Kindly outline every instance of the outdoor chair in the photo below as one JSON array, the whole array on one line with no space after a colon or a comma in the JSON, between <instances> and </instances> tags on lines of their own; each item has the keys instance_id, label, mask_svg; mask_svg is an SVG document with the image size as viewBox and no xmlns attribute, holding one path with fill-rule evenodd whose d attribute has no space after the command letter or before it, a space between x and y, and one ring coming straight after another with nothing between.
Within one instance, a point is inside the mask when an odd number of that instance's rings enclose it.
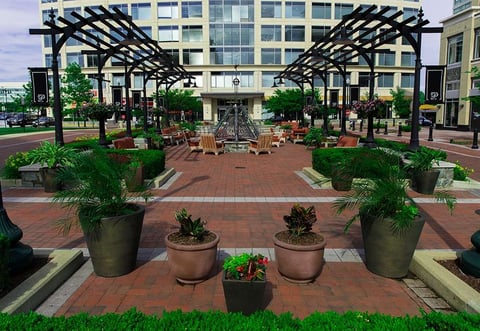
<instances>
[{"instance_id":1,"label":"outdoor chair","mask_svg":"<svg viewBox=\"0 0 480 331\"><path fill-rule=\"evenodd\" d=\"M202 148L203 154L209 153L213 153L217 155L221 152L225 153L224 152L224 141L222 140L216 140L216 138L214 134L201 134L200 136L200 140L199 144Z\"/></svg>"},{"instance_id":2,"label":"outdoor chair","mask_svg":"<svg viewBox=\"0 0 480 331\"><path fill-rule=\"evenodd\" d=\"M265 134L260 134L257 140L249 140L249 144L248 149L249 152L253 152L257 155L258 155L263 152L268 152L266 153L271 154L271 152L273 136L272 134L264 133Z\"/></svg>"}]
</instances>

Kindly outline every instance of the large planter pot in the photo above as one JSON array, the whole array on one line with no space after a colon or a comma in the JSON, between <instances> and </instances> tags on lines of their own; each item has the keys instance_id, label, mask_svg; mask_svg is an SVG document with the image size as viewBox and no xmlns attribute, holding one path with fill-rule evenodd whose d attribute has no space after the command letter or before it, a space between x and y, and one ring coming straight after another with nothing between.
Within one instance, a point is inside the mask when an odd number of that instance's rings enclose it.
<instances>
[{"instance_id":1,"label":"large planter pot","mask_svg":"<svg viewBox=\"0 0 480 331\"><path fill-rule=\"evenodd\" d=\"M39 170L42 180L44 187L44 191L49 193L53 193L59 191L62 187L61 183L57 180L57 176L58 168L53 168L43 167L39 169Z\"/></svg>"},{"instance_id":2,"label":"large planter pot","mask_svg":"<svg viewBox=\"0 0 480 331\"><path fill-rule=\"evenodd\" d=\"M169 238L174 232L168 234L165 238L165 242L167 247L168 263L178 282L186 284L196 284L208 279L209 275L215 264L217 259L217 248L220 238L217 233L210 231L212 233L216 236L215 240L197 245L183 245L172 242Z\"/></svg>"},{"instance_id":3,"label":"large planter pot","mask_svg":"<svg viewBox=\"0 0 480 331\"><path fill-rule=\"evenodd\" d=\"M278 235L289 231L282 231L277 233L273 237L275 255L279 273L288 281L295 283L309 283L314 281L321 272L324 262L324 250L326 245L326 241L323 236L317 234L320 238L318 243L310 245L296 245L284 242L278 239Z\"/></svg>"},{"instance_id":4,"label":"large planter pot","mask_svg":"<svg viewBox=\"0 0 480 331\"><path fill-rule=\"evenodd\" d=\"M95 273L99 276L106 277L114 277L124 275L129 273L135 269L139 244L143 223L145 208L140 205L134 205L137 210L131 214L112 217L102 218L98 227L94 231L85 232L85 236L88 249L92 262Z\"/></svg>"},{"instance_id":5,"label":"large planter pot","mask_svg":"<svg viewBox=\"0 0 480 331\"><path fill-rule=\"evenodd\" d=\"M376 219L372 217L362 216L360 219L361 223L362 235L365 252L365 262L368 270L379 275L390 278L401 278L407 275L411 261L423 228L425 221L423 216L417 217L409 228L402 231L393 231L393 221L389 219Z\"/></svg>"},{"instance_id":6,"label":"large planter pot","mask_svg":"<svg viewBox=\"0 0 480 331\"><path fill-rule=\"evenodd\" d=\"M255 281L235 280L226 279L226 275L224 270L222 279L222 283L228 312L241 312L245 315L249 315L259 310L264 310L264 301L266 282L266 277L262 280Z\"/></svg>"},{"instance_id":7,"label":"large planter pot","mask_svg":"<svg viewBox=\"0 0 480 331\"><path fill-rule=\"evenodd\" d=\"M429 170L431 171L426 171L414 172L412 175L412 189L419 193L424 194L433 194L440 172L441 171L435 170Z\"/></svg>"}]
</instances>

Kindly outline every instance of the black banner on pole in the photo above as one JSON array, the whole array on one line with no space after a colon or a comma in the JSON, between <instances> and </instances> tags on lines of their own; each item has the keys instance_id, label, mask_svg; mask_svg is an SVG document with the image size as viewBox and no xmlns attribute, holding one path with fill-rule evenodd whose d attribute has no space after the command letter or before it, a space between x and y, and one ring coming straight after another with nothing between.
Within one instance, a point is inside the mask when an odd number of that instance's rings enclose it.
<instances>
[{"instance_id":1,"label":"black banner on pole","mask_svg":"<svg viewBox=\"0 0 480 331\"><path fill-rule=\"evenodd\" d=\"M329 95L330 103L330 107L334 108L338 107L339 91L338 89L333 89L335 90L329 90L330 96Z\"/></svg>"},{"instance_id":2,"label":"black banner on pole","mask_svg":"<svg viewBox=\"0 0 480 331\"><path fill-rule=\"evenodd\" d=\"M113 104L118 107L122 106L122 87L112 87L112 94Z\"/></svg>"},{"instance_id":3,"label":"black banner on pole","mask_svg":"<svg viewBox=\"0 0 480 331\"><path fill-rule=\"evenodd\" d=\"M132 91L133 104L133 108L136 109L140 109L141 107L141 91Z\"/></svg>"},{"instance_id":4,"label":"black banner on pole","mask_svg":"<svg viewBox=\"0 0 480 331\"><path fill-rule=\"evenodd\" d=\"M48 77L48 68L30 68L32 84L32 105L37 106L49 106L49 100Z\"/></svg>"},{"instance_id":5,"label":"black banner on pole","mask_svg":"<svg viewBox=\"0 0 480 331\"><path fill-rule=\"evenodd\" d=\"M428 104L434 104L443 103L443 98L444 74L445 66L426 66L425 93L425 102Z\"/></svg>"},{"instance_id":6,"label":"black banner on pole","mask_svg":"<svg viewBox=\"0 0 480 331\"><path fill-rule=\"evenodd\" d=\"M353 105L359 102L360 100L360 87L356 85L351 85L350 88L350 104Z\"/></svg>"}]
</instances>

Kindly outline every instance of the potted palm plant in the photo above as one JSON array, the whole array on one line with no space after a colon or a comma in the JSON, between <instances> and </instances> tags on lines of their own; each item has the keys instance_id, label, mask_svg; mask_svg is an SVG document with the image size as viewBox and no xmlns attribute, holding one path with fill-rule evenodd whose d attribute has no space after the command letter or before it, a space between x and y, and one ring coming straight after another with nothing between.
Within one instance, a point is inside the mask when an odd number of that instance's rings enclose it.
<instances>
[{"instance_id":1,"label":"potted palm plant","mask_svg":"<svg viewBox=\"0 0 480 331\"><path fill-rule=\"evenodd\" d=\"M83 152L81 157L75 159L71 166L62 168L58 175L60 179L67 179L71 182L69 189L56 192L53 201L62 203L63 207L70 209L75 214L60 220L59 224L66 235L73 225L79 224L84 234L95 273L99 276L106 277L120 276L131 272L136 267L136 260L143 223L145 209L143 205L131 202L142 196L146 202L149 196L149 192L145 190L134 194L129 194L123 180L126 168L108 156L104 150L96 149L92 151Z\"/></svg>"},{"instance_id":2,"label":"potted palm plant","mask_svg":"<svg viewBox=\"0 0 480 331\"><path fill-rule=\"evenodd\" d=\"M58 169L63 166L70 166L77 156L77 152L74 149L54 143L50 143L49 141L44 141L40 146L28 152L28 157L32 165L33 164L37 163L42 166L39 171L43 182L45 192L55 192L61 189L62 185L61 181L58 180L57 175Z\"/></svg>"},{"instance_id":3,"label":"potted palm plant","mask_svg":"<svg viewBox=\"0 0 480 331\"><path fill-rule=\"evenodd\" d=\"M365 251L365 262L368 269L374 273L388 278L401 278L407 275L409 266L422 231L425 221L415 202L408 194L408 183L404 169L400 166L400 162L396 165L391 164L392 159L388 153L379 149L379 153L385 153L384 157L373 158L370 162L375 162L374 168L378 170L374 176L353 182L351 191L335 200L333 205L338 215L348 209L355 209L356 213L346 222L345 231L346 233L354 221L360 219L363 243ZM437 201L445 203L451 213L455 203L455 197L446 192L437 192L435 196ZM343 171L349 171L346 167ZM372 163L367 166L372 167Z\"/></svg>"},{"instance_id":4,"label":"potted palm plant","mask_svg":"<svg viewBox=\"0 0 480 331\"><path fill-rule=\"evenodd\" d=\"M406 156L406 164L405 166L411 175L411 185L412 189L419 193L426 194L433 194L440 172L439 170L433 169L434 165L438 165L440 161L446 159L446 154L444 151L432 149L422 146L421 146L418 151L409 153Z\"/></svg>"},{"instance_id":5,"label":"potted palm plant","mask_svg":"<svg viewBox=\"0 0 480 331\"><path fill-rule=\"evenodd\" d=\"M210 231L205 228L206 222L198 218L194 220L185 208L175 211L175 219L180 225L179 230L170 233L166 235L165 239L167 250L168 262L178 282L185 284L197 284L207 279L216 262L217 252L217 248L220 237L217 233Z\"/></svg>"},{"instance_id":6,"label":"potted palm plant","mask_svg":"<svg viewBox=\"0 0 480 331\"><path fill-rule=\"evenodd\" d=\"M266 267L269 259L260 254L246 253L242 254L228 257L224 260L223 267L223 272L222 283L228 312L241 312L246 315L250 315L256 311L264 308L264 298L266 283Z\"/></svg>"},{"instance_id":7,"label":"potted palm plant","mask_svg":"<svg viewBox=\"0 0 480 331\"><path fill-rule=\"evenodd\" d=\"M314 206L306 208L296 203L291 209L290 214L283 217L288 230L277 232L273 237L275 254L279 273L287 280L294 283L308 283L314 281L321 271L324 263L324 250L326 245L326 241L324 237L318 233L312 231L313 224L317 221L316 212Z\"/></svg>"}]
</instances>

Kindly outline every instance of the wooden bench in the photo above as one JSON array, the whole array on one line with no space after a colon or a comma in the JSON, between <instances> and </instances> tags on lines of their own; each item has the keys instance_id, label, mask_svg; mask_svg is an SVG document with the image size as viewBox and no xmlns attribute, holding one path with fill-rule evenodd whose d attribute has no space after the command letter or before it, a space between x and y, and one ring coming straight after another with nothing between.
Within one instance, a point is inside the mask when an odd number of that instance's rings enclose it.
<instances>
[{"instance_id":1,"label":"wooden bench","mask_svg":"<svg viewBox=\"0 0 480 331\"><path fill-rule=\"evenodd\" d=\"M135 149L137 148L132 137L123 137L125 138L120 138L112 141L113 144L115 149Z\"/></svg>"}]
</instances>

